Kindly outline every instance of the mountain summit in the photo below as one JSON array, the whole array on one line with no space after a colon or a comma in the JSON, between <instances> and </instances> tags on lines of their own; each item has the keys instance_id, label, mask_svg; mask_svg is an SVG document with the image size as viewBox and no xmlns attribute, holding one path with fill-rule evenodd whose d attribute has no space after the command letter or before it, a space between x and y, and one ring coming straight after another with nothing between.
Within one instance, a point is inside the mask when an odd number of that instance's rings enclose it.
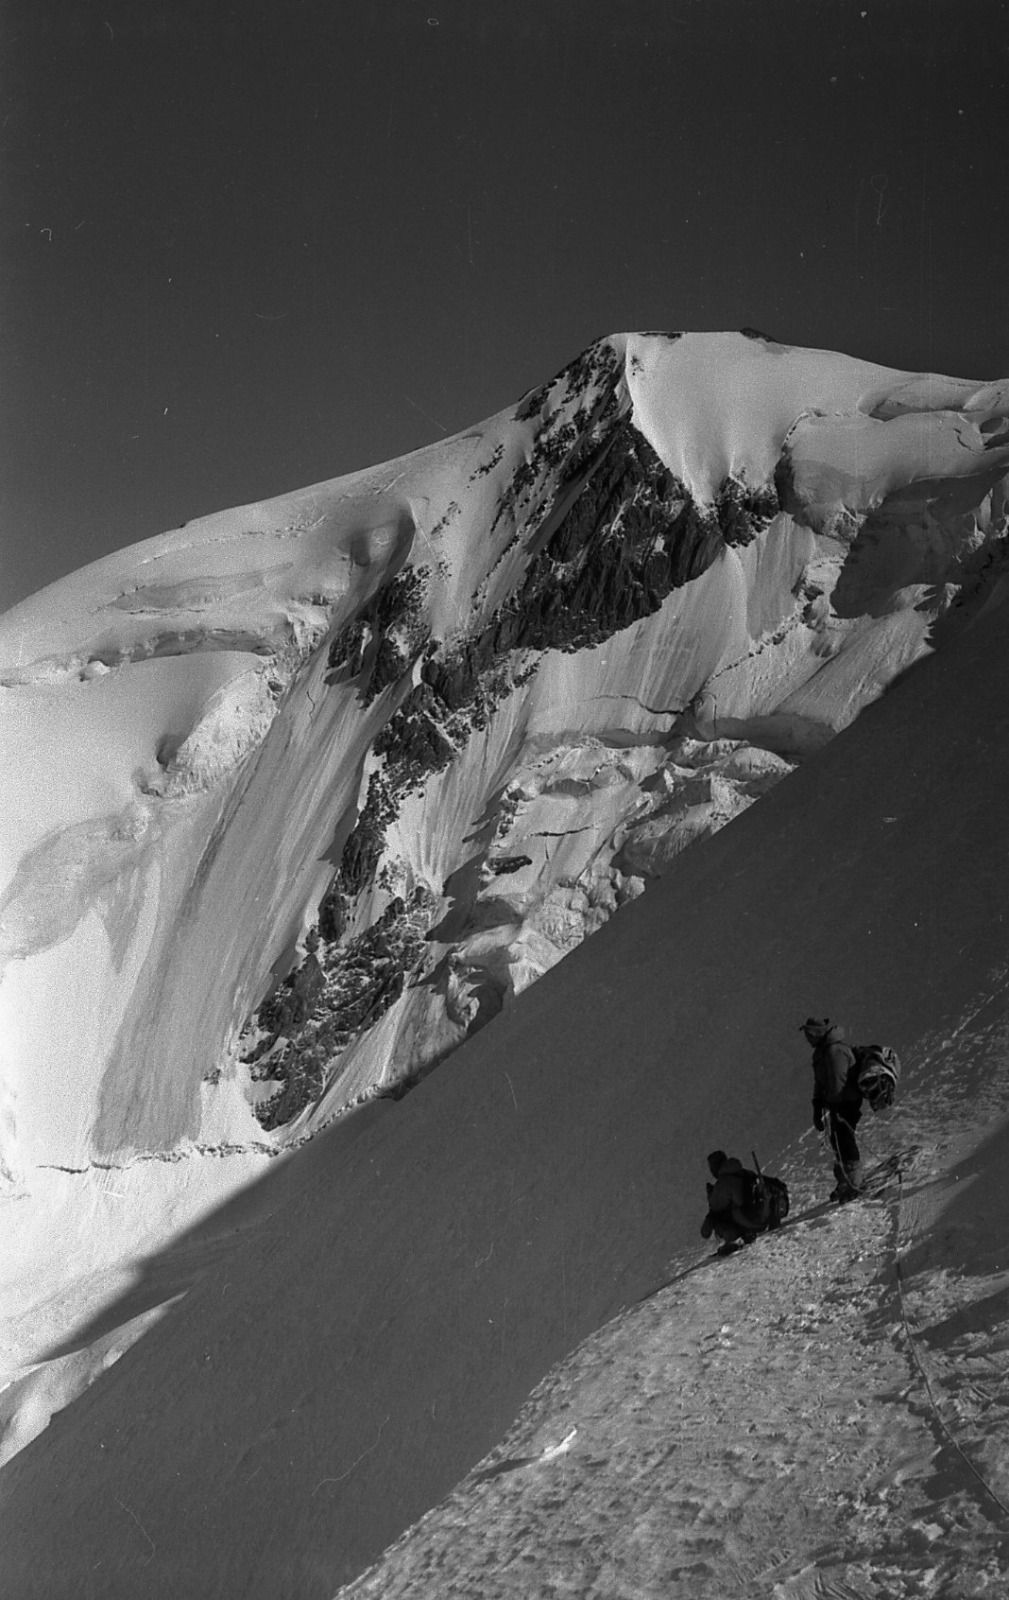
<instances>
[{"instance_id":1,"label":"mountain summit","mask_svg":"<svg viewBox=\"0 0 1009 1600\"><path fill-rule=\"evenodd\" d=\"M828 991L913 1039L946 1017L922 973L910 980L892 953L929 915L910 888L923 859L937 871L941 830L921 797L951 803L954 745L965 784L980 781L981 753L958 732L953 688L998 699L1009 438L1009 385L902 372L745 333L609 336L490 421L387 465L209 517L96 562L0 617L0 727L5 825L0 853L1 1171L12 1228L4 1268L9 1482L40 1485L51 1469L54 1504L74 1472L93 1484L113 1416L117 1437L106 1495L140 1471L145 1428L186 1485L189 1526L229 1530L204 1588L177 1553L159 1592L224 1593L236 1538L248 1556L277 1493L243 1488L269 1438L289 1437L300 1501L275 1509L277 1554L230 1592L275 1594L281 1572L312 1595L352 1575L489 1448L547 1364L653 1280L664 1250L696 1231L676 1159L735 1134L782 1145L799 1127L766 1076L770 1050ZM974 975L955 913L930 939L949 959L945 1009L968 1006ZM987 889L956 843L958 915ZM323 1430L332 1435L332 1493L313 1500ZM121 1355L118 1367L35 1439L50 1416ZM61 1525L68 1540L82 1539L90 1487ZM269 1387L292 1350L304 1396L292 1377ZM317 1394L328 1361L343 1401ZM963 838L995 821L977 806ZM384 1506L362 1520L365 1490ZM213 1560L194 1534L193 1562Z\"/></svg>"}]
</instances>

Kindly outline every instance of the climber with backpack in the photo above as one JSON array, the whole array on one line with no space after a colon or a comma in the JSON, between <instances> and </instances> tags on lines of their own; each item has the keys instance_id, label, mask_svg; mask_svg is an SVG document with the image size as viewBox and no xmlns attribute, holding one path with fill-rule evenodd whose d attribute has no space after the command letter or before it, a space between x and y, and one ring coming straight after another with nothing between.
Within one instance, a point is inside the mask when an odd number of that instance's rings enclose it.
<instances>
[{"instance_id":1,"label":"climber with backpack","mask_svg":"<svg viewBox=\"0 0 1009 1600\"><path fill-rule=\"evenodd\" d=\"M863 1177L856 1131L866 1101L875 1112L892 1104L900 1067L895 1052L887 1046L853 1046L846 1041L844 1029L827 1018L809 1018L799 1027L812 1049L813 1091L813 1126L819 1131L827 1131L834 1160L835 1187L829 1198L843 1204L857 1197Z\"/></svg>"},{"instance_id":2,"label":"climber with backpack","mask_svg":"<svg viewBox=\"0 0 1009 1600\"><path fill-rule=\"evenodd\" d=\"M760 1233L778 1227L788 1211L788 1190L781 1180L766 1177L759 1171L746 1170L740 1161L717 1149L706 1158L713 1181L707 1184L708 1209L700 1230L703 1238L710 1238L713 1232L722 1242L717 1254L727 1255L742 1246L753 1242Z\"/></svg>"}]
</instances>

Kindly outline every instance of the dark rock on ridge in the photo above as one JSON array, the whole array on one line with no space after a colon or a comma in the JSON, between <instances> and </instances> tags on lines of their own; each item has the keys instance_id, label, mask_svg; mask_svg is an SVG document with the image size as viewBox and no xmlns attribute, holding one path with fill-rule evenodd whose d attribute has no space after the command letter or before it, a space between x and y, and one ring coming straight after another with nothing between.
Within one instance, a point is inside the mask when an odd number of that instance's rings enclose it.
<instances>
[{"instance_id":1,"label":"dark rock on ridge","mask_svg":"<svg viewBox=\"0 0 1009 1600\"><path fill-rule=\"evenodd\" d=\"M544 652L589 649L659 609L668 594L700 576L727 547L749 544L782 507L774 483L753 488L727 477L711 505L700 505L631 421L619 354L607 340L586 350L548 383L526 395L514 413L517 421L539 420L533 448L503 489L494 524L509 516L529 554L523 578L508 599L467 635L444 643L431 637L425 614L426 568L405 566L333 640L328 654L333 681L355 680L366 705L417 668L419 679L396 704L372 745L383 766L371 774L366 799L319 909L318 931L328 941L341 939L357 900L375 879L389 826L404 795L451 764L475 732L486 727L504 698L533 675ZM306 1081L296 1094L283 1092L265 1109L276 1127L310 1098L307 1082L322 1084L326 1064L317 1055L324 1041L348 1043L354 1030L344 1023L315 1033ZM355 1010L358 1028L375 1017Z\"/></svg>"},{"instance_id":2,"label":"dark rock on ridge","mask_svg":"<svg viewBox=\"0 0 1009 1600\"><path fill-rule=\"evenodd\" d=\"M256 1077L279 1081L280 1087L257 1110L258 1119L267 1130L283 1126L319 1096L325 1086L331 1064L358 1034L374 1024L401 995L410 972L424 964L425 939L436 900L424 886L418 886L408 900L396 896L367 931L343 944L317 940L303 963L259 1009L258 1025L267 1034L245 1058Z\"/></svg>"}]
</instances>

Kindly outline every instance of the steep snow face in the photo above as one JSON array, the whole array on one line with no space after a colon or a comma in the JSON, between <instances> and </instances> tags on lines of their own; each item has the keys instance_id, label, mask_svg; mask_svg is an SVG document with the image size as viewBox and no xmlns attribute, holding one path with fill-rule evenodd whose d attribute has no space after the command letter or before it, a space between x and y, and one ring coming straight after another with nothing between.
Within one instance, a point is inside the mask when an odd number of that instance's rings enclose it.
<instances>
[{"instance_id":1,"label":"steep snow face","mask_svg":"<svg viewBox=\"0 0 1009 1600\"><path fill-rule=\"evenodd\" d=\"M0 737L5 825L0 846L0 1174L22 1206L44 1192L43 1169L129 1169L148 1158L244 1151L240 1174L364 1095L407 1087L646 885L685 844L722 824L851 720L932 643L942 618L967 612L1004 539L1009 448L1009 386L906 373L742 334L634 334L603 339L517 405L447 441L377 468L202 519L90 565L0 617ZM64 1242L49 1251L54 1295L65 1271Z\"/></svg>"},{"instance_id":2,"label":"steep snow face","mask_svg":"<svg viewBox=\"0 0 1009 1600\"><path fill-rule=\"evenodd\" d=\"M679 854L667 874L519 998L399 1103L378 1099L333 1124L149 1261L113 1305L58 1345L53 1401L63 1404L83 1362L110 1370L2 1469L0 1567L17 1600L75 1600L89 1589L106 1600L191 1596L330 1599L483 1460L483 1467L351 1593L412 1596L568 1594L858 1596L1005 1595L1006 1535L969 1463L1005 1503L1006 1196L1008 935L999 862L1009 843L1002 756L1009 733L1009 609L993 605L811 760L716 836ZM800 1218L834 1180L809 1125L810 1067L796 1021L821 1008L898 1049L905 1069L893 1118L866 1116L858 1131L868 1164L894 1146L922 1145L923 1164L906 1171L899 1212L870 1203ZM789 1228L732 1262L717 1261L605 1327L711 1248L700 1239L706 1149L758 1154L793 1187ZM19 1411L21 1442L46 1409L44 1368L0 1396ZM511 1438L503 1438L535 1383L596 1329L594 1341L546 1384ZM895 1269L904 1275L907 1312L933 1393L926 1394L902 1326ZM150 1162L109 1177L126 1196L137 1171L184 1174L194 1163ZM164 1312L117 1361L132 1329Z\"/></svg>"}]
</instances>

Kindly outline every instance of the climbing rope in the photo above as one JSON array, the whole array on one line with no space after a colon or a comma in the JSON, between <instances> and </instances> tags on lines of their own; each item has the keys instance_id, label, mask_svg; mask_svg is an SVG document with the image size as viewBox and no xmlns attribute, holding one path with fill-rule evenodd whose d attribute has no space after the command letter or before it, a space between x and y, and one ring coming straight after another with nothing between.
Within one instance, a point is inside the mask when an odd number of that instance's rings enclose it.
<instances>
[{"instance_id":1,"label":"climbing rope","mask_svg":"<svg viewBox=\"0 0 1009 1600\"><path fill-rule=\"evenodd\" d=\"M904 1279L900 1258L903 1187L903 1171L898 1167L898 1188L896 1206L894 1255L900 1312L906 1339L913 1361L921 1378L935 1419L941 1431L977 1481L988 1498L1009 1522L1009 1508L987 1482L957 1440L941 1414L931 1382L918 1350L907 1312Z\"/></svg>"}]
</instances>

